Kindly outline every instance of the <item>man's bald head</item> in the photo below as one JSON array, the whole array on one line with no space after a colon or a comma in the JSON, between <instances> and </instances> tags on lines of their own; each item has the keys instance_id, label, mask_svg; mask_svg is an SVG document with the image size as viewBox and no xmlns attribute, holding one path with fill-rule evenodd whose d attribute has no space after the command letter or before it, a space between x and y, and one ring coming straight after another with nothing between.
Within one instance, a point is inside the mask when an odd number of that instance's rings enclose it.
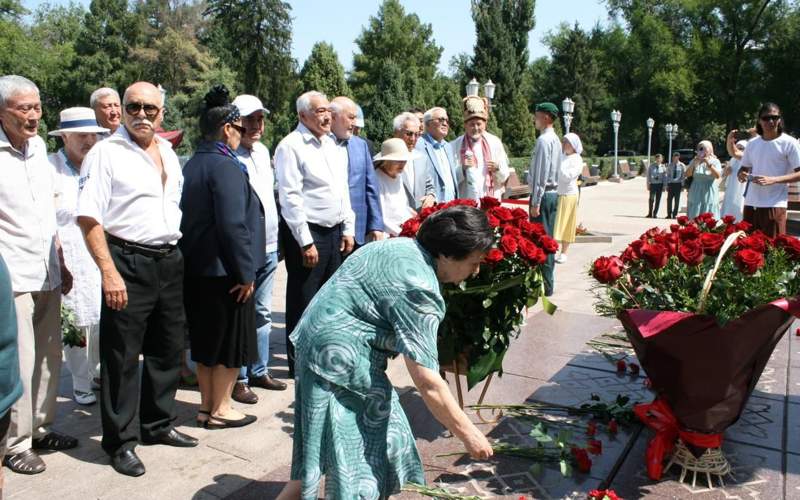
<instances>
[{"instance_id":1,"label":"man's bald head","mask_svg":"<svg viewBox=\"0 0 800 500\"><path fill-rule=\"evenodd\" d=\"M331 101L330 106L332 115L331 130L338 139L343 140L351 139L353 128L355 122L357 109L354 101L349 98L342 96L338 96Z\"/></svg>"},{"instance_id":2,"label":"man's bald head","mask_svg":"<svg viewBox=\"0 0 800 500\"><path fill-rule=\"evenodd\" d=\"M163 119L163 96L159 89L151 83L140 81L129 86L125 91L123 98L123 114L125 126L129 134L140 146L145 147L152 142L156 129L160 126Z\"/></svg>"}]
</instances>

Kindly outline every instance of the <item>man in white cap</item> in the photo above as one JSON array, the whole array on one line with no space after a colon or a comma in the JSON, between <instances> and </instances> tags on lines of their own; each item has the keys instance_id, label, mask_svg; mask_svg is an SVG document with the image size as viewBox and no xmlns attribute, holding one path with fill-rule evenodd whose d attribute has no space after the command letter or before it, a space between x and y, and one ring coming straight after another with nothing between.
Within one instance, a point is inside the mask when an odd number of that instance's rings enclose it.
<instances>
[{"instance_id":1,"label":"man in white cap","mask_svg":"<svg viewBox=\"0 0 800 500\"><path fill-rule=\"evenodd\" d=\"M264 131L264 119L269 112L258 97L251 95L240 95L234 99L233 104L237 107L242 118L242 125L246 129L236 153L241 162L247 166L250 184L260 199L264 210L266 225L266 266L260 268L256 275L255 284L256 322L257 332L258 360L248 366L243 366L233 390L232 398L238 402L246 404L255 404L259 398L249 387L258 387L270 390L285 390L287 386L284 382L274 379L268 371L270 332L272 323L271 315L272 290L278 263L278 216L274 191L274 174L271 164L269 150L260 141Z\"/></svg>"},{"instance_id":2,"label":"man in white cap","mask_svg":"<svg viewBox=\"0 0 800 500\"><path fill-rule=\"evenodd\" d=\"M112 88L106 87L95 90L90 97L90 106L94 111L98 124L103 127L108 129L108 133L102 134L105 136L115 133L121 122L122 115L120 97L117 91Z\"/></svg>"},{"instance_id":3,"label":"man in white cap","mask_svg":"<svg viewBox=\"0 0 800 500\"><path fill-rule=\"evenodd\" d=\"M10 270L17 322L20 376L25 390L12 409L7 451L3 463L16 473L33 474L44 472L46 466L36 450L63 450L77 446L77 439L48 430L56 415L56 402L62 355L60 327L61 294L70 292L73 278L62 261L54 207L56 195L54 171L47 159L46 143L37 134L42 112L39 90L32 81L17 75L0 76L0 163L3 173L0 183L0 251Z\"/></svg>"},{"instance_id":4,"label":"man in white cap","mask_svg":"<svg viewBox=\"0 0 800 500\"><path fill-rule=\"evenodd\" d=\"M500 138L490 133L486 129L489 113L487 99L476 96L468 96L463 101L464 134L450 143L452 154L460 168L456 170L458 177L458 193L461 198L468 198L478 201L481 197L488 196L500 199L505 191L505 183L510 174L508 157Z\"/></svg>"},{"instance_id":5,"label":"man in white cap","mask_svg":"<svg viewBox=\"0 0 800 500\"><path fill-rule=\"evenodd\" d=\"M48 134L63 139L63 148L48 157L55 168L57 197L56 212L59 233L65 262L75 275L72 291L64 297L62 307L68 311L68 317L75 334L64 346L64 357L72 375L74 400L80 405L91 405L97 401L92 389L92 379L99 379L99 332L101 289L100 272L86 248L81 230L77 223L77 206L80 189L80 170L85 156L98 140L98 134L108 133L108 129L99 127L92 109L83 107L67 108L61 112L59 128Z\"/></svg>"}]
</instances>

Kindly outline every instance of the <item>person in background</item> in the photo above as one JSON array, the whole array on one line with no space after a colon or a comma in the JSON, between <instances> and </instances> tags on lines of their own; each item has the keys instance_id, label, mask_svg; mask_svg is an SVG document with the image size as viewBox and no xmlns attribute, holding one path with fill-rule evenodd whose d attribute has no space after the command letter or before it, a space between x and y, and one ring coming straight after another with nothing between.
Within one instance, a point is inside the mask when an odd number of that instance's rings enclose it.
<instances>
[{"instance_id":1,"label":"person in background","mask_svg":"<svg viewBox=\"0 0 800 500\"><path fill-rule=\"evenodd\" d=\"M352 134L353 123L356 119L356 104L350 99L342 95L333 99L331 103L331 130L337 141L338 151L346 160L348 167L348 176L350 204L355 216L355 241L356 249L371 241L382 239L384 230L379 191L371 156L366 142Z\"/></svg>"},{"instance_id":2,"label":"person in background","mask_svg":"<svg viewBox=\"0 0 800 500\"><path fill-rule=\"evenodd\" d=\"M647 218L657 218L657 214L660 207L661 196L666 187L667 169L663 162L663 156L656 153L654 162L648 166L646 180L649 193Z\"/></svg>"},{"instance_id":3,"label":"person in background","mask_svg":"<svg viewBox=\"0 0 800 500\"><path fill-rule=\"evenodd\" d=\"M725 192L720 213L722 217L729 215L735 217L736 221L741 221L743 216L744 194L745 184L738 181L738 173L741 166L741 159L731 155L729 165L725 167L722 178L725 188ZM743 153L747 145L747 141L739 140L734 147L738 152Z\"/></svg>"},{"instance_id":4,"label":"person in background","mask_svg":"<svg viewBox=\"0 0 800 500\"><path fill-rule=\"evenodd\" d=\"M440 203L445 203L458 198L458 165L446 140L449 130L450 123L446 110L440 107L435 107L428 110L424 115L425 132L422 137L417 143L416 148L424 162L434 184L436 201Z\"/></svg>"},{"instance_id":5,"label":"person in background","mask_svg":"<svg viewBox=\"0 0 800 500\"><path fill-rule=\"evenodd\" d=\"M274 189L274 173L271 163L269 150L260 141L264 133L265 119L269 112L258 97L246 94L237 96L232 103L239 111L245 131L236 153L239 160L247 167L250 185L258 197L264 210L266 247L265 253L266 259L264 266L258 266L255 282L254 296L256 317L257 358L255 362L243 367L234 386L232 398L239 403L252 404L258 402L258 397L250 388L257 387L269 390L285 390L287 384L270 376L268 367L270 356L270 335L272 327L272 291L278 264L278 215Z\"/></svg>"},{"instance_id":6,"label":"person in background","mask_svg":"<svg viewBox=\"0 0 800 500\"><path fill-rule=\"evenodd\" d=\"M719 195L718 182L722 173L721 163L714 153L711 142L706 140L698 144L695 156L687 168L686 177L693 178L687 197L687 214L689 218L693 218L703 213L712 213L717 219L719 215Z\"/></svg>"},{"instance_id":7,"label":"person in background","mask_svg":"<svg viewBox=\"0 0 800 500\"><path fill-rule=\"evenodd\" d=\"M77 223L77 208L80 189L79 183L81 166L86 155L98 140L98 135L107 133L109 129L98 127L93 109L82 107L64 109L61 113L59 128L48 134L62 138L63 148L48 157L56 172L57 197L56 214L65 262L74 273L73 290L63 298L62 307L72 314L77 328L85 341L85 346L63 346L64 357L72 376L74 401L82 406L96 403L96 397L92 390L92 381L100 378L99 343L99 329L102 292L100 273L86 247L81 230Z\"/></svg>"},{"instance_id":8,"label":"person in background","mask_svg":"<svg viewBox=\"0 0 800 500\"><path fill-rule=\"evenodd\" d=\"M108 132L104 133L102 137L106 137L116 132L121 123L121 119L122 115L121 110L120 97L117 91L111 88L104 87L94 91L90 97L90 106L94 111L97 122L101 127L108 129Z\"/></svg>"},{"instance_id":9,"label":"person in background","mask_svg":"<svg viewBox=\"0 0 800 500\"><path fill-rule=\"evenodd\" d=\"M374 157L374 161L379 188L384 230L387 236L396 236L400 234L402 224L410 218L416 215L416 211L412 208L404 191L402 173L408 162L412 160L413 154L407 150L402 140L397 138L392 138L384 141L380 153Z\"/></svg>"},{"instance_id":10,"label":"person in background","mask_svg":"<svg viewBox=\"0 0 800 500\"><path fill-rule=\"evenodd\" d=\"M425 161L421 156L412 155L416 160L403 169L402 176L403 181L410 205L416 210L433 206L436 202L434 181ZM409 152L414 152L420 135L418 118L412 112L404 112L397 116L393 120L394 137L402 139L406 145Z\"/></svg>"},{"instance_id":11,"label":"person in background","mask_svg":"<svg viewBox=\"0 0 800 500\"><path fill-rule=\"evenodd\" d=\"M352 131L352 135L357 136L361 138L366 141L370 152L370 155L373 156L377 153L376 147L373 141L369 139L366 135L362 136L361 132L362 132L365 126L364 112L360 105L356 104L356 117L353 126Z\"/></svg>"},{"instance_id":12,"label":"person in background","mask_svg":"<svg viewBox=\"0 0 800 500\"><path fill-rule=\"evenodd\" d=\"M672 158L667 170L667 214L666 218L671 219L676 218L680 207L680 199L685 179L686 169L686 165L680 161L680 154L676 152L672 154Z\"/></svg>"},{"instance_id":13,"label":"person in background","mask_svg":"<svg viewBox=\"0 0 800 500\"><path fill-rule=\"evenodd\" d=\"M11 277L17 323L20 378L23 382L23 393L12 409L7 451L3 463L13 471L22 474L35 474L43 472L47 466L37 452L43 450L64 450L76 447L79 443L75 438L49 430L56 416L56 403L62 358L60 323L61 294L68 294L72 286L72 276L64 263L58 234L55 208L57 197L55 172L47 157L46 143L37 134L42 114L42 106L38 87L28 79L15 75L0 76L0 166L3 172L0 183L0 253L6 261Z\"/></svg>"},{"instance_id":14,"label":"person in background","mask_svg":"<svg viewBox=\"0 0 800 500\"><path fill-rule=\"evenodd\" d=\"M578 135L574 133L568 133L562 139L562 148L564 155L560 167L558 178L558 202L553 233L553 238L560 242L560 254L554 258L556 263L566 263L569 245L575 241L577 221L577 211L579 194L577 180L583 170L583 161L580 155L583 150L582 143Z\"/></svg>"},{"instance_id":15,"label":"person in background","mask_svg":"<svg viewBox=\"0 0 800 500\"><path fill-rule=\"evenodd\" d=\"M423 135L425 131L424 124L424 111L418 107L415 107L408 109L408 112L412 113L417 119L419 123L418 138Z\"/></svg>"},{"instance_id":16,"label":"person in background","mask_svg":"<svg viewBox=\"0 0 800 500\"><path fill-rule=\"evenodd\" d=\"M340 266L344 258L352 252L354 246L355 216L350 205L347 163L331 133L331 116L329 102L325 95L316 91L309 91L297 98L296 106L299 122L295 130L281 140L275 152L275 166L278 185L280 207L284 225L285 262L287 271L286 316L287 353L290 377L294 376L294 349L289 338L306 308L318 291Z\"/></svg>"},{"instance_id":17,"label":"person in background","mask_svg":"<svg viewBox=\"0 0 800 500\"><path fill-rule=\"evenodd\" d=\"M5 456L7 443L7 438L11 420L11 408L23 393L23 385L20 376L18 346L17 323L13 290L9 270L0 254L0 364L3 368L0 374L0 456ZM0 466L0 498L2 498L4 478L2 469Z\"/></svg>"},{"instance_id":18,"label":"person in background","mask_svg":"<svg viewBox=\"0 0 800 500\"><path fill-rule=\"evenodd\" d=\"M561 149L561 143L553 128L553 124L558 117L558 109L553 103L545 102L535 106L535 128L541 132L536 141L529 168L529 180L531 184L530 211L531 221L542 223L548 235L552 236L557 212L557 198L558 175L560 167ZM546 296L551 296L554 291L554 255L548 255L546 262L542 267L542 271Z\"/></svg>"},{"instance_id":19,"label":"person in background","mask_svg":"<svg viewBox=\"0 0 800 500\"><path fill-rule=\"evenodd\" d=\"M757 129L759 136L749 141L744 152L738 176L740 182L746 183L743 213L743 219L771 237L786 233L786 224L788 201L788 183L800 181L800 145L798 141L783 131L783 123L780 109L775 103L764 103L759 110Z\"/></svg>"},{"instance_id":20,"label":"person in background","mask_svg":"<svg viewBox=\"0 0 800 500\"><path fill-rule=\"evenodd\" d=\"M266 224L262 204L250 183L248 168L234 154L246 132L238 108L230 103L228 89L218 84L205 95L205 106L200 117L200 129L203 139L184 168L184 186L181 199L181 208L184 214L181 224L182 237L179 244L185 260L185 308L190 338L192 359L196 362L201 401L197 417L197 424L212 429L247 426L255 421L255 416L243 414L231 407L232 390L241 368L258 360L259 352L256 334L256 312L253 294L257 275L266 267Z\"/></svg>"}]
</instances>

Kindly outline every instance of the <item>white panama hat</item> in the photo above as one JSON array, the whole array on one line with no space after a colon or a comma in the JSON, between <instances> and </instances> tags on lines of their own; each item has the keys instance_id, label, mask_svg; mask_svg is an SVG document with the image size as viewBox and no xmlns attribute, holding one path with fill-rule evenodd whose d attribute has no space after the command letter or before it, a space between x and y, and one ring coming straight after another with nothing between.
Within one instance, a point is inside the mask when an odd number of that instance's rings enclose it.
<instances>
[{"instance_id":1,"label":"white panama hat","mask_svg":"<svg viewBox=\"0 0 800 500\"><path fill-rule=\"evenodd\" d=\"M98 126L95 114L91 108L83 107L74 107L65 109L60 112L60 119L59 128L48 133L48 135L55 136L61 136L65 133L104 133L109 132L109 129Z\"/></svg>"}]
</instances>

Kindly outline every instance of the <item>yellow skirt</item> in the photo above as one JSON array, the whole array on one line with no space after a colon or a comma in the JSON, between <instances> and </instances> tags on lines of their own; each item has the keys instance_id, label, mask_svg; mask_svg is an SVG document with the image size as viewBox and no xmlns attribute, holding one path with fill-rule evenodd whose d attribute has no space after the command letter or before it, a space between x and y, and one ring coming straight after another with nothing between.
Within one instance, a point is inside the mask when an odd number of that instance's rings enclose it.
<instances>
[{"instance_id":1,"label":"yellow skirt","mask_svg":"<svg viewBox=\"0 0 800 500\"><path fill-rule=\"evenodd\" d=\"M553 237L555 240L569 243L575 242L577 219L578 195L559 195L558 198L557 212Z\"/></svg>"}]
</instances>

